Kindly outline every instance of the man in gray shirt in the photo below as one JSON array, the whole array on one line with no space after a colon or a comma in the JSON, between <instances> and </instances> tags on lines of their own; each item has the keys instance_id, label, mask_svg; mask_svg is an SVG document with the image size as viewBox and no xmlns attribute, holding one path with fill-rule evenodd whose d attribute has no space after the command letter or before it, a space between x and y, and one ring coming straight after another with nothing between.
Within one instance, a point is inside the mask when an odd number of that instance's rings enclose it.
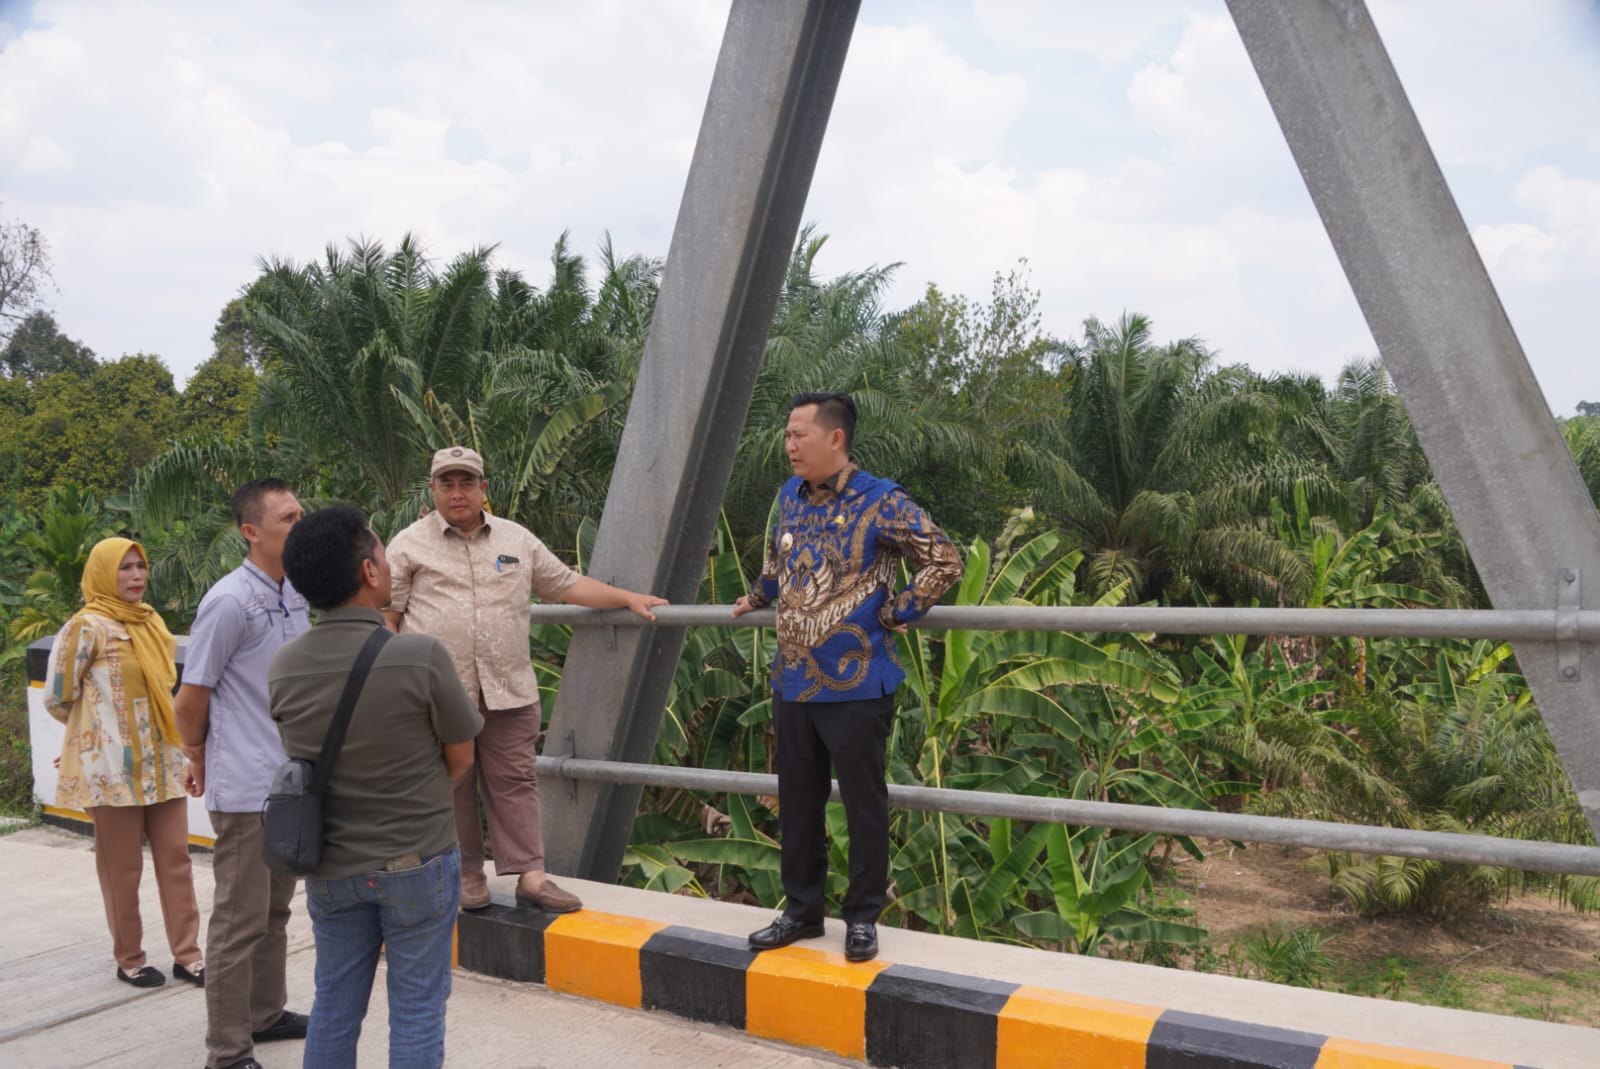
<instances>
[{"instance_id":1,"label":"man in gray shirt","mask_svg":"<svg viewBox=\"0 0 1600 1069\"><path fill-rule=\"evenodd\" d=\"M254 1055L254 1043L305 1036L307 1016L286 1009L286 929L296 879L269 871L263 861L261 811L274 773L286 758L277 730L268 714L267 679L271 657L286 641L310 629L307 604L286 578L281 558L285 539L304 512L288 484L280 479L257 479L239 488L232 498L233 513L249 549L245 561L205 593L192 626L180 689L173 703L185 754L195 766L187 789L196 796L204 792L216 840L213 864L215 889L207 936L205 974L196 980L207 989L207 1069L260 1069Z\"/></svg>"}]
</instances>

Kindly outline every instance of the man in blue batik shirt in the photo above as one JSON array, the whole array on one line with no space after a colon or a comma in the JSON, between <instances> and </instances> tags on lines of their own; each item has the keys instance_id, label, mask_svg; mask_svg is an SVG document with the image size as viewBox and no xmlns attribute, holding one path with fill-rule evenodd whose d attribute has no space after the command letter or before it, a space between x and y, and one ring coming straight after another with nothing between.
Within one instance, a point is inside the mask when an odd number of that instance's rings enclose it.
<instances>
[{"instance_id":1,"label":"man in blue batik shirt","mask_svg":"<svg viewBox=\"0 0 1600 1069\"><path fill-rule=\"evenodd\" d=\"M772 677L779 788L782 880L787 900L783 914L748 938L751 950L768 950L822 935L827 859L824 816L830 789L830 764L838 779L849 831L849 884L840 909L846 925L845 956L853 962L877 956L876 921L884 906L888 880L888 811L884 764L898 686L905 676L894 653L894 634L926 613L961 575L960 556L944 533L897 484L857 469L849 457L857 416L855 403L844 393L805 393L794 398L784 440L794 474L779 493L777 522L755 590L735 603L734 617L776 602L778 646ZM902 559L914 574L906 589L893 591Z\"/></svg>"}]
</instances>

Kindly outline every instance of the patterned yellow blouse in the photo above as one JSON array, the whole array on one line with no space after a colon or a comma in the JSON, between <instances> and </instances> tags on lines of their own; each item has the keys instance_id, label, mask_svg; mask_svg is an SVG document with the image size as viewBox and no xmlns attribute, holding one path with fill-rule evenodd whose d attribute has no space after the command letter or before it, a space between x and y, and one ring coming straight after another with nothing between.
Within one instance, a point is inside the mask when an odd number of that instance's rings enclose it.
<instances>
[{"instance_id":1,"label":"patterned yellow blouse","mask_svg":"<svg viewBox=\"0 0 1600 1069\"><path fill-rule=\"evenodd\" d=\"M45 706L52 716L66 725L55 804L61 808L149 805L184 796L182 750L162 740L151 719L146 683L136 661L125 625L99 614L83 613L70 620L55 637L45 684Z\"/></svg>"}]
</instances>

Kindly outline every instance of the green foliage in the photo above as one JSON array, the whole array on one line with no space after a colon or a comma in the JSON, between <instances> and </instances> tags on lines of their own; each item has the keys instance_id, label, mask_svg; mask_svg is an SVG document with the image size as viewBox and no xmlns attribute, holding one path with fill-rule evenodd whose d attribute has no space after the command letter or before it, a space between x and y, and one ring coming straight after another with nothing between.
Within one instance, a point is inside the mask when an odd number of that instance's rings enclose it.
<instances>
[{"instance_id":1,"label":"green foliage","mask_svg":"<svg viewBox=\"0 0 1600 1069\"><path fill-rule=\"evenodd\" d=\"M250 417L257 395L257 375L249 367L215 356L197 367L178 401L177 412L180 425L187 439L205 441L219 439L225 440L241 438L248 432Z\"/></svg>"},{"instance_id":2,"label":"green foliage","mask_svg":"<svg viewBox=\"0 0 1600 1069\"><path fill-rule=\"evenodd\" d=\"M1368 657L1374 673L1397 684L1353 697L1319 715L1321 743L1304 748L1298 780L1258 799L1257 811L1368 824L1583 844L1593 841L1554 748L1521 678L1505 670L1510 647L1483 642L1438 641L1408 649L1396 640L1376 640ZM1560 880L1495 868L1446 864L1426 859L1330 855L1328 865L1334 888L1363 913L1414 911L1436 919L1471 914L1512 889L1550 887L1575 905L1593 905L1593 881ZM1415 666L1410 683L1397 680L1396 662Z\"/></svg>"},{"instance_id":3,"label":"green foliage","mask_svg":"<svg viewBox=\"0 0 1600 1069\"><path fill-rule=\"evenodd\" d=\"M217 353L193 381L184 409L198 433L141 477L141 502L153 515L201 522L203 543L210 541L209 500L220 478L253 477L246 453L276 452L276 470L310 500L343 500L363 507L386 534L412 521L430 502L425 488L428 456L446 443L470 443L486 456L492 505L498 513L537 527L552 541L568 541L585 515L597 514L643 335L659 268L643 258L617 259L605 245L606 276L596 298L588 288L583 261L557 242L551 284L543 294L509 271L492 269L492 248L473 249L439 271L409 234L392 253L376 242L353 242L345 252L331 246L320 263L269 262L240 303L225 308L215 334ZM249 406L248 446L239 415Z\"/></svg>"},{"instance_id":4,"label":"green foliage","mask_svg":"<svg viewBox=\"0 0 1600 1069\"><path fill-rule=\"evenodd\" d=\"M135 472L158 456L178 427L177 394L171 374L157 357L140 354L96 366L90 374L56 373L39 380L29 390L26 415L0 432L0 455L13 459L17 466L5 475L5 483L27 508L39 508L50 488L74 484L98 495L123 494L131 483Z\"/></svg>"},{"instance_id":5,"label":"green foliage","mask_svg":"<svg viewBox=\"0 0 1600 1069\"><path fill-rule=\"evenodd\" d=\"M793 252L738 449L699 600L725 605L744 592L761 552L774 490L789 473L780 439L793 393L819 388L851 391L863 412L855 453L863 467L898 479L971 549L954 601L964 605L1264 604L1346 608L1486 605L1463 543L1382 365L1356 361L1333 384L1218 365L1200 338L1159 343L1144 316L1085 321L1081 340L1059 341L1043 328L1025 264L999 274L982 301L929 288L909 310L883 307L894 264L819 278L815 264L826 239L807 228ZM25 638L51 632L77 604L77 572L92 541L125 526L140 532L154 562L150 599L180 628L206 588L243 556L226 501L237 484L266 474L289 478L309 508L335 500L363 506L387 534L426 506L426 457L441 444L469 443L488 458L491 506L586 562L656 301L662 263L601 245L593 273L561 236L543 288L494 265L490 246L436 264L410 235L393 248L356 241L312 263L269 261L217 318L213 354L180 394L154 356L100 363L45 315L0 293L9 332L0 374L0 672L18 672ZM908 677L888 749L891 781L1016 794L1257 812L1585 843L1590 835L1507 646L1477 642L915 631L898 641ZM1101 830L895 812L888 919L913 927L1170 963L1191 952L1196 964L1311 984L1328 968L1317 932L1267 931L1221 958L1154 878L1171 849L1200 853L1193 842ZM624 878L641 887L780 905L775 799L652 789L626 855ZM770 633L735 626L690 630L661 723L656 760L711 769L771 770ZM1358 909L1456 916L1518 888L1542 888L1578 909L1600 908L1600 880L1549 878L1413 860L1329 857L1332 884ZM1582 479L1600 494L1600 421L1587 414L1562 424ZM535 627L534 662L548 706L559 680L569 629ZM840 809L828 809L838 896L847 842ZM0 723L0 760L17 754ZM1407 987L1403 968L1381 984Z\"/></svg>"},{"instance_id":6,"label":"green foliage","mask_svg":"<svg viewBox=\"0 0 1600 1069\"><path fill-rule=\"evenodd\" d=\"M880 304L894 268L886 267L846 273L824 283L815 277L815 260L827 240L803 229L782 290L722 506L748 564L757 567L774 491L792 474L781 443L793 396L804 391L829 390L850 392L859 406L860 422L852 453L866 470L904 477L914 493L920 488L917 473L993 471L998 454L994 435L948 395L928 388L919 354L901 340Z\"/></svg>"},{"instance_id":7,"label":"green foliage","mask_svg":"<svg viewBox=\"0 0 1600 1069\"><path fill-rule=\"evenodd\" d=\"M1600 506L1600 404L1595 404L1596 411L1560 422L1562 433L1593 502Z\"/></svg>"},{"instance_id":8,"label":"green foliage","mask_svg":"<svg viewBox=\"0 0 1600 1069\"><path fill-rule=\"evenodd\" d=\"M213 361L222 366L260 372L266 358L263 343L251 328L246 314L244 297L240 296L229 301L220 313L212 334L213 348Z\"/></svg>"},{"instance_id":9,"label":"green foliage","mask_svg":"<svg viewBox=\"0 0 1600 1069\"><path fill-rule=\"evenodd\" d=\"M33 812L31 751L28 732L26 653L29 642L53 635L81 604L80 582L82 571L93 543L116 532L116 519L105 511L93 496L71 486L48 491L42 511L35 517L24 514L11 502L0 507L0 815L29 816Z\"/></svg>"},{"instance_id":10,"label":"green foliage","mask_svg":"<svg viewBox=\"0 0 1600 1069\"><path fill-rule=\"evenodd\" d=\"M25 317L12 333L0 354L0 366L8 377L32 384L53 374L68 373L82 376L92 374L98 365L95 355L88 347L62 334L53 316L38 310Z\"/></svg>"},{"instance_id":11,"label":"green foliage","mask_svg":"<svg viewBox=\"0 0 1600 1069\"><path fill-rule=\"evenodd\" d=\"M31 817L34 812L31 748L28 739L27 688L20 679L22 673L20 660L0 664L0 816Z\"/></svg>"},{"instance_id":12,"label":"green foliage","mask_svg":"<svg viewBox=\"0 0 1600 1069\"><path fill-rule=\"evenodd\" d=\"M1266 927L1243 938L1243 955L1255 977L1269 982L1301 987L1321 987L1332 962L1331 956L1323 949L1327 941L1324 934L1314 929L1297 926L1292 927L1279 924Z\"/></svg>"},{"instance_id":13,"label":"green foliage","mask_svg":"<svg viewBox=\"0 0 1600 1069\"><path fill-rule=\"evenodd\" d=\"M1318 501L1337 497L1328 475L1275 444L1281 407L1274 390L1241 368L1211 369L1211 354L1197 338L1153 345L1149 320L1127 314L1112 327L1091 319L1084 324L1084 341L1068 345L1062 373L1070 375L1053 448L1063 463L1044 473L1042 509L1061 524L1070 545L1085 552L1080 579L1097 596L1126 582L1134 600L1185 598L1196 581L1222 592L1228 600L1251 597L1276 600L1281 589L1293 580L1296 563L1281 544L1251 523L1275 496L1286 500L1296 482L1315 490Z\"/></svg>"},{"instance_id":14,"label":"green foliage","mask_svg":"<svg viewBox=\"0 0 1600 1069\"><path fill-rule=\"evenodd\" d=\"M18 533L17 544L25 548L35 568L17 599L7 627L10 640L19 647L55 633L82 604L80 581L90 551L99 540L117 533L117 522L101 508L99 502L92 496L71 486L50 492L35 528Z\"/></svg>"},{"instance_id":15,"label":"green foliage","mask_svg":"<svg viewBox=\"0 0 1600 1069\"><path fill-rule=\"evenodd\" d=\"M1061 369L1065 344L1043 332L1038 308L1041 297L1029 284L1025 259L1009 272L994 274L988 302L947 295L930 282L920 303L889 319L899 348L906 350L916 368L915 377L933 396L944 397L952 420L977 428L1006 428L1006 435L986 441L980 463L965 462L943 455L895 457L899 464L891 469L916 500L938 502L941 524L958 539L989 537L995 519L1018 505L1036 503L1035 486L1061 467L1054 445L1054 429L1067 406L1066 391L1072 376Z\"/></svg>"}]
</instances>

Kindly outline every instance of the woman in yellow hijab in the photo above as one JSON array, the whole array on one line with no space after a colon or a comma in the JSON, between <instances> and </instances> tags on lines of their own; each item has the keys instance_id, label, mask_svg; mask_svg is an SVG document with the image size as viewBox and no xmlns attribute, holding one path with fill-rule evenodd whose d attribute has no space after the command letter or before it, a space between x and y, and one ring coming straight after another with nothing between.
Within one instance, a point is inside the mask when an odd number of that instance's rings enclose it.
<instances>
[{"instance_id":1,"label":"woman in yellow hijab","mask_svg":"<svg viewBox=\"0 0 1600 1069\"><path fill-rule=\"evenodd\" d=\"M165 984L166 975L146 962L138 891L143 869L142 840L149 840L175 976L202 987L204 973L199 946L199 919L188 851L187 799L182 756L172 705L176 643L157 612L141 600L148 581L148 561L140 544L124 538L108 538L93 546L81 580L84 606L57 634L47 672L45 706L66 727L55 805L85 811L93 822L97 868L119 979L142 988Z\"/></svg>"}]
</instances>

